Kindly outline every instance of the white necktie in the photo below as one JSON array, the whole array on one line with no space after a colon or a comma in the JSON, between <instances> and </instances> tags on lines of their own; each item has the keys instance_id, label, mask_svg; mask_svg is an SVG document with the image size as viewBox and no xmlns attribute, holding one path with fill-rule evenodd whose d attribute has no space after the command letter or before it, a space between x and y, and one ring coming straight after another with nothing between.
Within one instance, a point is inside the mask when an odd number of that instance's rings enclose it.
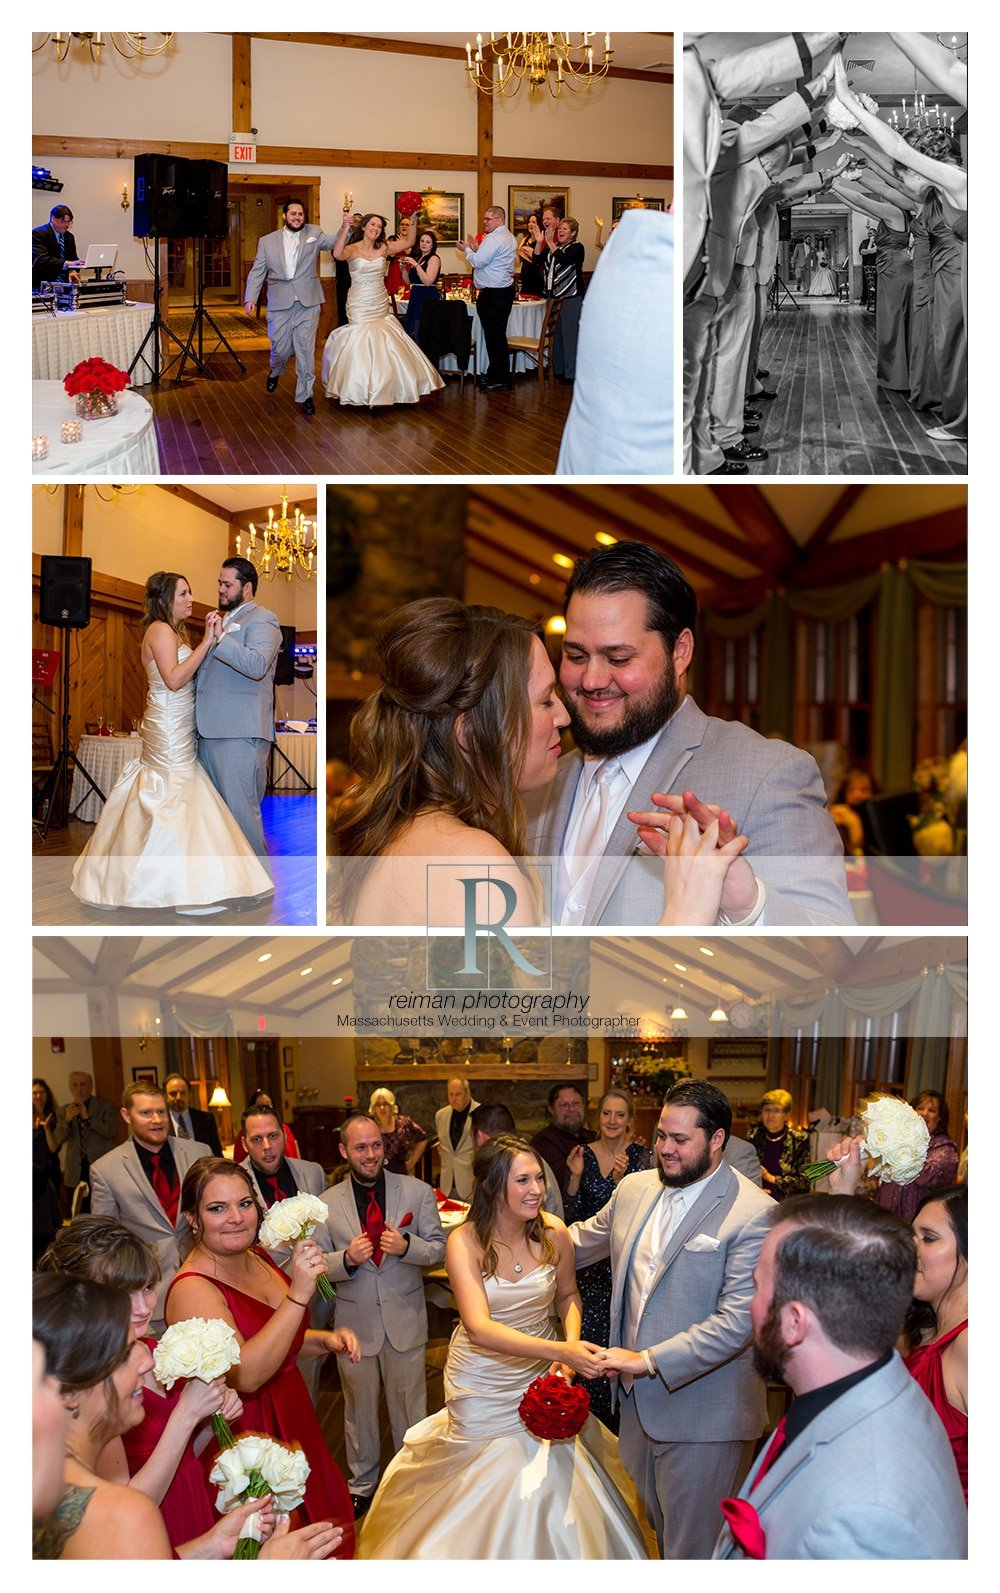
<instances>
[{"instance_id":1,"label":"white necktie","mask_svg":"<svg viewBox=\"0 0 1000 1593\"><path fill-rule=\"evenodd\" d=\"M563 858L563 883L564 887L562 923L574 923L581 920L599 863L603 856L610 828L609 819L615 781L622 771L618 757L612 756L603 760L595 767L572 845L572 854Z\"/></svg>"}]
</instances>

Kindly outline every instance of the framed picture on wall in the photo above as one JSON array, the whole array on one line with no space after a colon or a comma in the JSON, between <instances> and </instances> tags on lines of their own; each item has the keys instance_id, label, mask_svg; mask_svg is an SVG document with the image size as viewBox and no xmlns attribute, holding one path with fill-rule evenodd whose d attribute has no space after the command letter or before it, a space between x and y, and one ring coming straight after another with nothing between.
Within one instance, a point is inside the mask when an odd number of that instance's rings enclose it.
<instances>
[{"instance_id":1,"label":"framed picture on wall","mask_svg":"<svg viewBox=\"0 0 1000 1593\"><path fill-rule=\"evenodd\" d=\"M417 236L421 230L430 228L435 232L439 245L454 245L465 236L464 193L432 190L422 192L423 206L413 217ZM397 190L394 196L394 210L398 219L398 204L403 193L412 190Z\"/></svg>"},{"instance_id":2,"label":"framed picture on wall","mask_svg":"<svg viewBox=\"0 0 1000 1593\"><path fill-rule=\"evenodd\" d=\"M295 1085L295 1075L293 1071L284 1071L284 1092L289 1095L294 1091Z\"/></svg>"},{"instance_id":3,"label":"framed picture on wall","mask_svg":"<svg viewBox=\"0 0 1000 1593\"><path fill-rule=\"evenodd\" d=\"M648 209L662 212L665 208L665 197L655 197L634 195L630 197L612 197L612 222L619 220L622 214L629 209Z\"/></svg>"},{"instance_id":4,"label":"framed picture on wall","mask_svg":"<svg viewBox=\"0 0 1000 1593\"><path fill-rule=\"evenodd\" d=\"M570 213L570 190L538 186L518 186L508 185L508 228L515 233L527 231L529 216L533 213L540 218L542 211L547 208L553 209L561 219Z\"/></svg>"},{"instance_id":5,"label":"framed picture on wall","mask_svg":"<svg viewBox=\"0 0 1000 1593\"><path fill-rule=\"evenodd\" d=\"M132 1068L132 1081L136 1083L142 1082L158 1086L158 1072L155 1065L150 1065Z\"/></svg>"}]
</instances>

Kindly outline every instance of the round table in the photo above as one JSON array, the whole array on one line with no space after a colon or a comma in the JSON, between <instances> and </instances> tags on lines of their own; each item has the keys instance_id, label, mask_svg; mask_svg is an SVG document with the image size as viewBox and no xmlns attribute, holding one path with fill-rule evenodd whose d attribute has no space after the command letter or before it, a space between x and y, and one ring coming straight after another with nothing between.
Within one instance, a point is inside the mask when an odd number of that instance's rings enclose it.
<instances>
[{"instance_id":1,"label":"round table","mask_svg":"<svg viewBox=\"0 0 1000 1593\"><path fill-rule=\"evenodd\" d=\"M141 755L142 742L140 736L118 736L82 735L76 749L76 762L84 767L106 798L118 780L126 764ZM73 817L88 823L96 823L100 816L102 801L87 784L79 769L74 768L69 807Z\"/></svg>"},{"instance_id":2,"label":"round table","mask_svg":"<svg viewBox=\"0 0 1000 1593\"><path fill-rule=\"evenodd\" d=\"M308 791L316 789L317 747L317 737L315 733L284 732L275 733L275 746L285 757L274 756L272 760L272 789L277 792Z\"/></svg>"},{"instance_id":3,"label":"round table","mask_svg":"<svg viewBox=\"0 0 1000 1593\"><path fill-rule=\"evenodd\" d=\"M141 345L152 322L153 306L151 302L47 313L35 313L32 318L32 379L61 379L82 360L98 356L127 372ZM133 385L140 385L151 380L152 372L146 356L152 357L151 343L133 373Z\"/></svg>"},{"instance_id":4,"label":"round table","mask_svg":"<svg viewBox=\"0 0 1000 1593\"><path fill-rule=\"evenodd\" d=\"M87 475L115 473L115 480L130 480L138 476L159 476L160 462L152 409L146 399L129 390L119 394L119 414L97 420L82 421L83 439L77 443L62 443L59 438L61 421L75 419L74 400L66 393L61 380L34 380L32 384L32 436L42 434L48 437L49 451L47 459L32 461L33 475L67 475L78 481Z\"/></svg>"}]
</instances>

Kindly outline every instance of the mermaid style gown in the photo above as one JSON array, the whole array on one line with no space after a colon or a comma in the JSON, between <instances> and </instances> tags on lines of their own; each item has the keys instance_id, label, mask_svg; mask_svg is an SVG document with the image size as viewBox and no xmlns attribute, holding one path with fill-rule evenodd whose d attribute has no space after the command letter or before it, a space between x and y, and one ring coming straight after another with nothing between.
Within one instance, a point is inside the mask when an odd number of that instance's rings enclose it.
<instances>
[{"instance_id":1,"label":"mermaid style gown","mask_svg":"<svg viewBox=\"0 0 1000 1593\"><path fill-rule=\"evenodd\" d=\"M816 297L836 297L837 289L836 280L828 265L828 257L824 254L817 256L817 261L812 273L807 291L809 296Z\"/></svg>"},{"instance_id":2,"label":"mermaid style gown","mask_svg":"<svg viewBox=\"0 0 1000 1593\"><path fill-rule=\"evenodd\" d=\"M405 332L393 314L384 281L388 261L383 257L368 259L356 257L350 260L351 284L347 300L348 324L331 331L322 355L321 376L326 395L348 405L370 407L416 403L420 397L443 387L444 383L424 353Z\"/></svg>"},{"instance_id":3,"label":"mermaid style gown","mask_svg":"<svg viewBox=\"0 0 1000 1593\"><path fill-rule=\"evenodd\" d=\"M177 691L169 691L152 659L146 664L148 691L142 725L141 754L126 765L107 799L92 837L74 866L71 888L81 902L107 908L159 909L211 905L227 900L272 894L273 884L197 758L194 679ZM179 663L189 656L191 649L182 644L178 651Z\"/></svg>"},{"instance_id":4,"label":"mermaid style gown","mask_svg":"<svg viewBox=\"0 0 1000 1593\"><path fill-rule=\"evenodd\" d=\"M645 1560L648 1556L636 1518L636 1496L619 1460L616 1439L591 1415L576 1439L546 1442L531 1436L518 1417L518 1404L531 1379L546 1371L550 1363L476 1350L460 1323L452 1337L444 1376L446 1407L410 1429L383 1478L359 1533L357 1559ZM545 1262L515 1281L483 1279L493 1320L534 1336L555 1339L548 1313L556 1292L556 1275L553 1266Z\"/></svg>"},{"instance_id":5,"label":"mermaid style gown","mask_svg":"<svg viewBox=\"0 0 1000 1593\"><path fill-rule=\"evenodd\" d=\"M902 392L910 396L909 362L911 302L913 289L913 268L907 253L909 230L897 231L880 219L875 236L877 247L876 265L878 277L876 307L877 383L879 387Z\"/></svg>"}]
</instances>

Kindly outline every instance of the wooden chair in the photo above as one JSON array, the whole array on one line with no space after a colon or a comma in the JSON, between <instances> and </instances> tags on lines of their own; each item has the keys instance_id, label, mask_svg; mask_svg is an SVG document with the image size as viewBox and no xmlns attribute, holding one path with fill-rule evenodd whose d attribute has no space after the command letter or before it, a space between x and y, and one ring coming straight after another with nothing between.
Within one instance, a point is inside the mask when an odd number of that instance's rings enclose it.
<instances>
[{"instance_id":1,"label":"wooden chair","mask_svg":"<svg viewBox=\"0 0 1000 1593\"><path fill-rule=\"evenodd\" d=\"M562 309L562 299L552 297L547 302L538 338L520 336L508 337L507 341L508 351L514 355L514 368L516 372L517 354L537 356L538 382L544 386L546 366L554 382L554 343L557 325Z\"/></svg>"}]
</instances>

